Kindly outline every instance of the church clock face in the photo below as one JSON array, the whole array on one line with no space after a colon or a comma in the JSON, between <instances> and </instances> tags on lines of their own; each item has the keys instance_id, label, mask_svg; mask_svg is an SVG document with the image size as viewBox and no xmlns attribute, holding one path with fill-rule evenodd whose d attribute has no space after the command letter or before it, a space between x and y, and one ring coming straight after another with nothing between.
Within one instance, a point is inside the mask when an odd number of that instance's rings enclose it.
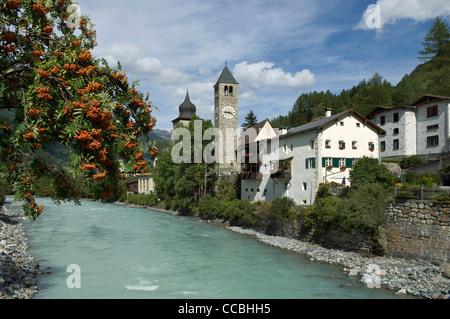
<instances>
[{"instance_id":1,"label":"church clock face","mask_svg":"<svg viewBox=\"0 0 450 319\"><path fill-rule=\"evenodd\" d=\"M222 111L222 113L225 118L225 119L229 120L233 119L236 115L236 111L233 107L229 106L226 106Z\"/></svg>"}]
</instances>

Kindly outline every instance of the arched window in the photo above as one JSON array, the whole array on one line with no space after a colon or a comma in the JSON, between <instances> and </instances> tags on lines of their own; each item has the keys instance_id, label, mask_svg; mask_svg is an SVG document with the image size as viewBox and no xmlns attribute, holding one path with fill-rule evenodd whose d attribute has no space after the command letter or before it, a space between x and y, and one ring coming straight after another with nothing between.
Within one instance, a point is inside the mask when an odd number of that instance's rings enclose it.
<instances>
[{"instance_id":1,"label":"arched window","mask_svg":"<svg viewBox=\"0 0 450 319\"><path fill-rule=\"evenodd\" d=\"M233 96L233 86L230 86L229 89L229 95L232 96Z\"/></svg>"},{"instance_id":2,"label":"arched window","mask_svg":"<svg viewBox=\"0 0 450 319\"><path fill-rule=\"evenodd\" d=\"M225 96L228 96L229 91L227 90L229 90L228 86L225 86L224 91Z\"/></svg>"}]
</instances>

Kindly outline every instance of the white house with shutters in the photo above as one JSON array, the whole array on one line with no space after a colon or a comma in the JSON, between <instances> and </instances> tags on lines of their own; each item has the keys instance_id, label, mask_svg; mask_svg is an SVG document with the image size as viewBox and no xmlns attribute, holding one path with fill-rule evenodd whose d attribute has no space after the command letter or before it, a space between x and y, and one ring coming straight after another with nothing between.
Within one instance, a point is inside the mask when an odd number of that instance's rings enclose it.
<instances>
[{"instance_id":1,"label":"white house with shutters","mask_svg":"<svg viewBox=\"0 0 450 319\"><path fill-rule=\"evenodd\" d=\"M450 97L437 96L433 95L424 95L416 101L410 106L402 107L378 107L367 117L370 119L384 130L386 134L380 138L381 157L386 158L400 158L407 156L418 155L432 159L450 152Z\"/></svg>"},{"instance_id":2,"label":"white house with shutters","mask_svg":"<svg viewBox=\"0 0 450 319\"><path fill-rule=\"evenodd\" d=\"M288 130L280 130L267 127L267 120L256 125L256 134L250 129L245 132L238 147L238 155L241 161L241 198L254 202L259 201L265 201L272 202L275 198L286 197L292 198L297 205L313 205L320 183L333 183L350 185L349 173L356 161L363 157L371 157L380 160L380 148L379 137L386 133L380 127L352 109L332 116L328 109L325 118ZM262 139L261 136L273 136L273 132L277 133L275 137Z\"/></svg>"}]
</instances>

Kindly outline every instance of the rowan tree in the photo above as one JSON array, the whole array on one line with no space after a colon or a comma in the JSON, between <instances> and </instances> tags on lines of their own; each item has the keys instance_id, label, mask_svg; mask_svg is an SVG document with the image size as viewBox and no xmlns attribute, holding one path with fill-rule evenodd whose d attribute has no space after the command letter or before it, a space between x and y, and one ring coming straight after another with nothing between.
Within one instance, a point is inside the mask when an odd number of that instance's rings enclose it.
<instances>
[{"instance_id":1,"label":"rowan tree","mask_svg":"<svg viewBox=\"0 0 450 319\"><path fill-rule=\"evenodd\" d=\"M35 151L57 143L70 147L73 151L71 162L73 176L81 176L95 199L108 199L117 193L118 183L124 174L142 173L148 168L142 149L141 136L145 136L155 127L156 119L151 115L154 108L148 96L137 90L137 82L130 83L120 67L111 68L104 59L95 58L91 52L96 45L96 34L89 17L77 15L73 9L74 2L70 0L42 1L34 0L0 0L0 107L4 116L0 116L0 177L7 178L12 185L15 199L23 202L24 214L34 221L42 212L44 207L38 207L34 197L35 182L44 177L52 181L54 201L79 201L79 193L71 182L71 175L41 160ZM157 150L152 148L151 155L155 157Z\"/></svg>"}]
</instances>

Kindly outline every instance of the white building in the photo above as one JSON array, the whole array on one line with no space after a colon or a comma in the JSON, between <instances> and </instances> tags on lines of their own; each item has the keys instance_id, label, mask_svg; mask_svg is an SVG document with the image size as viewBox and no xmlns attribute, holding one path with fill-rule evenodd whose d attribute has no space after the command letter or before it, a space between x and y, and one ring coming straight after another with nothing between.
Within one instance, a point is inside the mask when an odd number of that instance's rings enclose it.
<instances>
[{"instance_id":1,"label":"white building","mask_svg":"<svg viewBox=\"0 0 450 319\"><path fill-rule=\"evenodd\" d=\"M238 149L242 164L241 183L241 198L253 201L266 201L271 202L275 199L286 196L292 198L297 205L313 205L317 191L321 183L327 183L350 184L349 172L357 160L363 157L372 157L380 160L379 136L385 133L382 129L366 118L352 109L332 116L330 111L327 111L326 117L288 131L282 130L274 137L256 141L259 136L272 134L271 129L277 133L277 129L268 128L266 121L257 125L257 137L250 129L245 132ZM241 143L247 134L246 144ZM261 127L266 127L266 133Z\"/></svg>"},{"instance_id":2,"label":"white building","mask_svg":"<svg viewBox=\"0 0 450 319\"><path fill-rule=\"evenodd\" d=\"M398 157L409 156L417 154L416 139L416 121L415 108L411 106L407 107L402 107L396 108L380 106L371 113L368 117L381 128L386 131L386 134L380 137L380 149L382 157Z\"/></svg>"},{"instance_id":3,"label":"white building","mask_svg":"<svg viewBox=\"0 0 450 319\"><path fill-rule=\"evenodd\" d=\"M381 156L384 158L400 158L406 156L418 155L431 158L450 152L449 140L450 136L450 97L446 97L430 95L424 95L410 106L393 108L385 107L379 107L372 112L368 117L375 123L386 131L386 135L381 137Z\"/></svg>"}]
</instances>

